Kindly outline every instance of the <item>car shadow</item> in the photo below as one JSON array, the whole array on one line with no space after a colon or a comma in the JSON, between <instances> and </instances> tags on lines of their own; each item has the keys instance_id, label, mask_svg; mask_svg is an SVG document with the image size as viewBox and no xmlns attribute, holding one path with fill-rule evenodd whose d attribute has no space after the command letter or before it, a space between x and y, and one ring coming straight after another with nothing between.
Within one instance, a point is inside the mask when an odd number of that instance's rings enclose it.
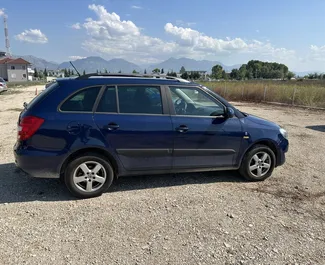
<instances>
[{"instance_id":1,"label":"car shadow","mask_svg":"<svg viewBox=\"0 0 325 265\"><path fill-rule=\"evenodd\" d=\"M310 129L321 132L325 132L325 125L313 125L311 126L306 126L307 129Z\"/></svg>"},{"instance_id":2,"label":"car shadow","mask_svg":"<svg viewBox=\"0 0 325 265\"><path fill-rule=\"evenodd\" d=\"M7 164L0 164L0 204L21 202L42 201L63 201L76 200L76 198L71 195L62 182L58 179L40 179L31 177L18 169L14 163L9 163ZM196 184L203 184L223 182L244 182L245 180L236 172L225 171L223 172L192 173L174 174L125 177L122 177L116 180L108 192L118 192L147 189Z\"/></svg>"}]
</instances>

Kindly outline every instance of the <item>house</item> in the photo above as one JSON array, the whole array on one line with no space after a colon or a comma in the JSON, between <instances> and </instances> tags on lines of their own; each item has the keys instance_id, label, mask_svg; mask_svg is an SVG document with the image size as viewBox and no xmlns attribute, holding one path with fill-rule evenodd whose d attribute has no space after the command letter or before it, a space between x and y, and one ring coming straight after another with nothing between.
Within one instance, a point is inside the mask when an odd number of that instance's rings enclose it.
<instances>
[{"instance_id":1,"label":"house","mask_svg":"<svg viewBox=\"0 0 325 265\"><path fill-rule=\"evenodd\" d=\"M186 71L187 74L190 75L194 73L198 73L200 75L200 79L201 78L207 79L206 78L208 74L208 72L203 70L200 70L196 71Z\"/></svg>"},{"instance_id":2,"label":"house","mask_svg":"<svg viewBox=\"0 0 325 265\"><path fill-rule=\"evenodd\" d=\"M35 72L32 68L28 67L27 69L28 75L28 81L33 81L34 80L34 76Z\"/></svg>"},{"instance_id":3,"label":"house","mask_svg":"<svg viewBox=\"0 0 325 265\"><path fill-rule=\"evenodd\" d=\"M3 57L5 58L0 58L0 76L4 79L9 82L25 82L29 80L28 77L28 70L27 70L30 63L25 60L21 58L15 58Z\"/></svg>"}]
</instances>

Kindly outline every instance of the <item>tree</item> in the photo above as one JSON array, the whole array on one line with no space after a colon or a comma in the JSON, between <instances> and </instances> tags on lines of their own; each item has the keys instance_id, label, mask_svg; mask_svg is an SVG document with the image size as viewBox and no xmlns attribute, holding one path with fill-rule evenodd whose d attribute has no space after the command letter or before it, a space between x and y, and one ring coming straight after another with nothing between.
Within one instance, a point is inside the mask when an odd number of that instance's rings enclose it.
<instances>
[{"instance_id":1,"label":"tree","mask_svg":"<svg viewBox=\"0 0 325 265\"><path fill-rule=\"evenodd\" d=\"M221 65L216 65L212 67L212 76L216 79L221 79L222 77L222 73L223 69Z\"/></svg>"},{"instance_id":2,"label":"tree","mask_svg":"<svg viewBox=\"0 0 325 265\"><path fill-rule=\"evenodd\" d=\"M190 76L188 77L191 79L195 80L200 78L200 74L199 73L195 71L196 72L191 72Z\"/></svg>"},{"instance_id":3,"label":"tree","mask_svg":"<svg viewBox=\"0 0 325 265\"><path fill-rule=\"evenodd\" d=\"M186 71L184 66L182 66L180 70L180 74L184 74Z\"/></svg>"},{"instance_id":4,"label":"tree","mask_svg":"<svg viewBox=\"0 0 325 265\"><path fill-rule=\"evenodd\" d=\"M243 64L239 69L239 76L238 76L240 80L244 80L246 78L247 72L246 68L246 64Z\"/></svg>"},{"instance_id":5,"label":"tree","mask_svg":"<svg viewBox=\"0 0 325 265\"><path fill-rule=\"evenodd\" d=\"M230 74L230 78L232 79L239 80L240 78L240 73L238 69L232 69L231 73Z\"/></svg>"},{"instance_id":6,"label":"tree","mask_svg":"<svg viewBox=\"0 0 325 265\"><path fill-rule=\"evenodd\" d=\"M135 70L134 69L132 73L135 74L140 74Z\"/></svg>"},{"instance_id":7,"label":"tree","mask_svg":"<svg viewBox=\"0 0 325 265\"><path fill-rule=\"evenodd\" d=\"M44 78L44 75L42 70L41 69L38 73L39 78L42 79Z\"/></svg>"},{"instance_id":8,"label":"tree","mask_svg":"<svg viewBox=\"0 0 325 265\"><path fill-rule=\"evenodd\" d=\"M118 73L122 73L122 71L120 69Z\"/></svg>"},{"instance_id":9,"label":"tree","mask_svg":"<svg viewBox=\"0 0 325 265\"><path fill-rule=\"evenodd\" d=\"M69 74L66 68L64 70L64 76L67 77L69 76Z\"/></svg>"},{"instance_id":10,"label":"tree","mask_svg":"<svg viewBox=\"0 0 325 265\"><path fill-rule=\"evenodd\" d=\"M74 76L75 75L74 70L71 70L71 76Z\"/></svg>"},{"instance_id":11,"label":"tree","mask_svg":"<svg viewBox=\"0 0 325 265\"><path fill-rule=\"evenodd\" d=\"M46 67L43 72L44 76L47 77L48 75L48 71L47 73Z\"/></svg>"},{"instance_id":12,"label":"tree","mask_svg":"<svg viewBox=\"0 0 325 265\"><path fill-rule=\"evenodd\" d=\"M145 68L144 73L145 74L147 74L147 70Z\"/></svg>"},{"instance_id":13,"label":"tree","mask_svg":"<svg viewBox=\"0 0 325 265\"><path fill-rule=\"evenodd\" d=\"M38 72L36 68L34 68L34 77L37 78L39 77Z\"/></svg>"},{"instance_id":14,"label":"tree","mask_svg":"<svg viewBox=\"0 0 325 265\"><path fill-rule=\"evenodd\" d=\"M99 70L97 68L96 73L99 74Z\"/></svg>"},{"instance_id":15,"label":"tree","mask_svg":"<svg viewBox=\"0 0 325 265\"><path fill-rule=\"evenodd\" d=\"M168 71L167 76L176 77L177 77L177 73L172 71L172 72L169 73Z\"/></svg>"},{"instance_id":16,"label":"tree","mask_svg":"<svg viewBox=\"0 0 325 265\"><path fill-rule=\"evenodd\" d=\"M161 74L164 74L164 69L162 67L161 71Z\"/></svg>"},{"instance_id":17,"label":"tree","mask_svg":"<svg viewBox=\"0 0 325 265\"><path fill-rule=\"evenodd\" d=\"M227 80L228 79L228 75L227 74L224 69L222 72L222 79Z\"/></svg>"},{"instance_id":18,"label":"tree","mask_svg":"<svg viewBox=\"0 0 325 265\"><path fill-rule=\"evenodd\" d=\"M84 69L83 74L84 75L86 75L86 71Z\"/></svg>"},{"instance_id":19,"label":"tree","mask_svg":"<svg viewBox=\"0 0 325 265\"><path fill-rule=\"evenodd\" d=\"M290 70L287 74L287 79L290 80L296 75L292 72Z\"/></svg>"},{"instance_id":20,"label":"tree","mask_svg":"<svg viewBox=\"0 0 325 265\"><path fill-rule=\"evenodd\" d=\"M190 78L189 77L188 73L186 72L184 72L181 76L181 78L186 79Z\"/></svg>"},{"instance_id":21,"label":"tree","mask_svg":"<svg viewBox=\"0 0 325 265\"><path fill-rule=\"evenodd\" d=\"M156 69L152 70L152 74L153 73L157 74L160 73L160 69L158 68L154 68Z\"/></svg>"}]
</instances>

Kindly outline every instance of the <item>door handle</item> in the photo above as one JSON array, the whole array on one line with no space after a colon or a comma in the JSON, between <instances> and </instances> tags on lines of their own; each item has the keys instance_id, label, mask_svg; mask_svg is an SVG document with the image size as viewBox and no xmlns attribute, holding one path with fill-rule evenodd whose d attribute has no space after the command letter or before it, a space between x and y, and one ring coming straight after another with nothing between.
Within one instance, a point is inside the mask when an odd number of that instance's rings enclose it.
<instances>
[{"instance_id":1,"label":"door handle","mask_svg":"<svg viewBox=\"0 0 325 265\"><path fill-rule=\"evenodd\" d=\"M119 129L119 125L115 123L109 123L107 127L108 130L115 130Z\"/></svg>"},{"instance_id":2,"label":"door handle","mask_svg":"<svg viewBox=\"0 0 325 265\"><path fill-rule=\"evenodd\" d=\"M185 125L180 125L177 129L176 127L176 131L181 132L179 133L184 133L188 131L190 129Z\"/></svg>"}]
</instances>

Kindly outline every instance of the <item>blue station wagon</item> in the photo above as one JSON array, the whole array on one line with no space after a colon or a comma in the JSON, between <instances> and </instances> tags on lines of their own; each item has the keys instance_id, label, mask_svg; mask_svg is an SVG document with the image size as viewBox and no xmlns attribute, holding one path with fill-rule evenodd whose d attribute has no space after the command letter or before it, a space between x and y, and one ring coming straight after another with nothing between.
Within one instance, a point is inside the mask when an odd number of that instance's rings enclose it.
<instances>
[{"instance_id":1,"label":"blue station wagon","mask_svg":"<svg viewBox=\"0 0 325 265\"><path fill-rule=\"evenodd\" d=\"M61 178L71 193L78 198L88 198L98 196L108 190L115 178L130 175L174 173L195 171L238 170L243 177L252 181L260 181L270 177L275 167L283 165L285 161L285 154L288 150L287 132L277 124L240 111L214 92L201 85L178 78L144 75L87 74L76 78L57 80L28 104L24 104L24 109L20 114L18 122L18 138L14 148L14 152L16 165L31 176L43 178Z\"/></svg>"}]
</instances>

